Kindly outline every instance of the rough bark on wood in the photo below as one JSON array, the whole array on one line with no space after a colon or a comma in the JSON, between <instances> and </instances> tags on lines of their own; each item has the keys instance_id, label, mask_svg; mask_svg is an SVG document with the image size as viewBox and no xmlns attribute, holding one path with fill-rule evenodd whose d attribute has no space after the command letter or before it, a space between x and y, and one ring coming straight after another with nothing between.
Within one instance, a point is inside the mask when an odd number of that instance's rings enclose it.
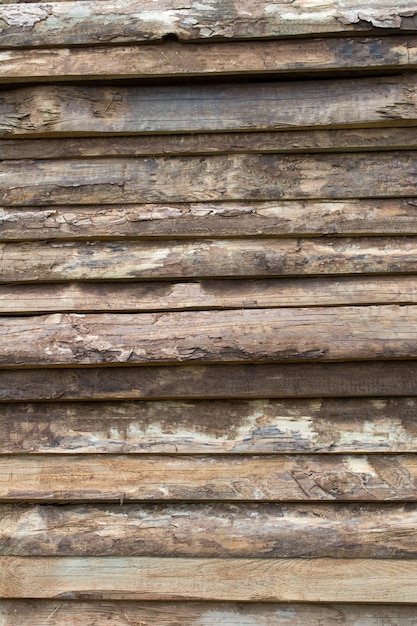
<instances>
[{"instance_id":1,"label":"rough bark on wood","mask_svg":"<svg viewBox=\"0 0 417 626\"><path fill-rule=\"evenodd\" d=\"M312 155L254 154L114 159L11 161L3 161L0 173L0 202L2 206L27 206L65 204L126 204L172 202L200 202L230 200L326 199L386 197L411 197L416 195L417 161L415 152L402 151L383 153L328 154Z\"/></svg>"}]
</instances>

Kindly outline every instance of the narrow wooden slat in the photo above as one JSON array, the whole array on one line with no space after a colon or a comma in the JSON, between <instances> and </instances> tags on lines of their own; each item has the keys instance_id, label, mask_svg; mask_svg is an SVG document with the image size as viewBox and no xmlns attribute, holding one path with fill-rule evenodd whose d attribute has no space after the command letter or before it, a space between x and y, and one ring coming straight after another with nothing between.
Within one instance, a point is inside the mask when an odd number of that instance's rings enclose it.
<instances>
[{"instance_id":1,"label":"narrow wooden slat","mask_svg":"<svg viewBox=\"0 0 417 626\"><path fill-rule=\"evenodd\" d=\"M185 237L302 236L321 235L415 235L417 231L417 198L394 199L327 201L223 202L183 204L156 204L105 206L0 207L0 241L19 241L61 239L75 240L108 238Z\"/></svg>"},{"instance_id":2,"label":"narrow wooden slat","mask_svg":"<svg viewBox=\"0 0 417 626\"><path fill-rule=\"evenodd\" d=\"M173 35L183 41L192 40L265 38L340 33L389 33L393 30L415 31L416 4L407 0L393 2L389 0L352 0L347 4L332 0L326 0L317 5L301 0L284 1L278 4L267 0L236 5L222 0L212 0L208 3L189 2L184 8L184 1L172 0L159 1L157 6L126 0L121 4L115 0L97 2L85 0L76 2L20 3L2 5L0 11L2 48L41 46L91 45L145 42L162 39L168 35Z\"/></svg>"},{"instance_id":3,"label":"narrow wooden slat","mask_svg":"<svg viewBox=\"0 0 417 626\"><path fill-rule=\"evenodd\" d=\"M313 155L254 154L116 159L4 161L0 171L0 190L2 206L29 206L63 204L136 204L142 202L201 202L226 200L327 199L389 197L408 197L416 195L417 161L415 152L400 151L384 153L327 154Z\"/></svg>"},{"instance_id":4,"label":"narrow wooden slat","mask_svg":"<svg viewBox=\"0 0 417 626\"><path fill-rule=\"evenodd\" d=\"M416 504L396 505L274 504L221 504L142 505L47 505L0 505L0 555L32 557L37 556L113 556L267 558L417 558L417 548L415 540L417 513Z\"/></svg>"},{"instance_id":5,"label":"narrow wooden slat","mask_svg":"<svg viewBox=\"0 0 417 626\"><path fill-rule=\"evenodd\" d=\"M414 397L390 398L375 397L370 399L262 400L234 400L134 402L101 402L17 403L3 404L0 408L0 454L41 453L63 454L68 453L206 453L280 453L311 452L322 453L417 452L417 401Z\"/></svg>"},{"instance_id":6,"label":"narrow wooden slat","mask_svg":"<svg viewBox=\"0 0 417 626\"><path fill-rule=\"evenodd\" d=\"M276 130L294 127L329 127L417 124L417 83L415 73L405 77L379 77L337 80L308 81L247 84L228 84L113 87L48 85L20 88L0 93L0 135L46 136L121 133L161 133L248 130Z\"/></svg>"},{"instance_id":7,"label":"narrow wooden slat","mask_svg":"<svg viewBox=\"0 0 417 626\"><path fill-rule=\"evenodd\" d=\"M0 457L0 500L37 502L94 500L111 502L196 500L265 501L417 501L417 455L285 455L255 456L243 455L189 456L173 455L76 455L24 455Z\"/></svg>"},{"instance_id":8,"label":"narrow wooden slat","mask_svg":"<svg viewBox=\"0 0 417 626\"><path fill-rule=\"evenodd\" d=\"M417 358L417 307L411 304L361 307L294 308L135 314L58 314L21 318L3 317L0 332L0 367L45 366L168 364L179 362L215 362L234 363L248 361L260 362L353 360L399 358Z\"/></svg>"},{"instance_id":9,"label":"narrow wooden slat","mask_svg":"<svg viewBox=\"0 0 417 626\"><path fill-rule=\"evenodd\" d=\"M0 370L0 401L97 400L199 398L275 398L332 397L417 396L417 361L366 361L349 363L324 363L220 365L146 367L114 368L85 368Z\"/></svg>"},{"instance_id":10,"label":"narrow wooden slat","mask_svg":"<svg viewBox=\"0 0 417 626\"><path fill-rule=\"evenodd\" d=\"M197 600L316 602L393 602L398 604L416 602L417 564L416 560L340 559L195 559L136 557L94 557L90 558L54 557L1 557L0 592L4 598L20 598L29 596L33 598L88 599ZM343 580L343 584L335 584L335 580Z\"/></svg>"}]
</instances>

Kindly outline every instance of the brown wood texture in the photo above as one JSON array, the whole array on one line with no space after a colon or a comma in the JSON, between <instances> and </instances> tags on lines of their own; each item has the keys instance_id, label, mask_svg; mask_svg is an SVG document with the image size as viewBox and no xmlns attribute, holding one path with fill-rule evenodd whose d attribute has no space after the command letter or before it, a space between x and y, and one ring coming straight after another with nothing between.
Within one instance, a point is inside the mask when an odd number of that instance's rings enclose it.
<instances>
[{"instance_id":1,"label":"brown wood texture","mask_svg":"<svg viewBox=\"0 0 417 626\"><path fill-rule=\"evenodd\" d=\"M29 623L33 626L95 626L104 623L109 626L135 626L157 624L161 626L208 626L247 626L255 624L261 626L305 626L322 626L333 622L342 626L409 626L415 626L417 615L417 607L413 605L394 605L320 604L226 603L167 602L161 603L125 601L111 602L88 602L57 600L25 600L0 600L0 616L3 621L1 626L23 626Z\"/></svg>"},{"instance_id":2,"label":"brown wood texture","mask_svg":"<svg viewBox=\"0 0 417 626\"><path fill-rule=\"evenodd\" d=\"M390 0L351 0L348 4L333 0L326 0L317 5L301 0L284 1L278 4L269 0L260 0L256 3L246 1L239 4L216 0L203 4L193 1L165 0L158 2L158 6L149 7L148 3L126 0L122 5L115 0L96 2L86 0L77 2L65 2L4 4L0 7L1 33L1 48L89 45L147 42L173 36L183 41L191 40L272 38L305 35L348 33L385 33L416 30L415 17L417 13L417 5L409 0L394 1Z\"/></svg>"},{"instance_id":3,"label":"brown wood texture","mask_svg":"<svg viewBox=\"0 0 417 626\"><path fill-rule=\"evenodd\" d=\"M1 557L0 592L4 598L20 598L29 596L33 598L84 599L200 600L311 602L376 602L415 603L417 596L417 564L415 560L357 559L196 559L137 557ZM334 584L338 580L343 580L343 584Z\"/></svg>"},{"instance_id":4,"label":"brown wood texture","mask_svg":"<svg viewBox=\"0 0 417 626\"><path fill-rule=\"evenodd\" d=\"M197 282L98 283L8 284L0 285L0 314L23 314L63 312L133 312L249 308L268 308L298 306L370 305L381 304L417 304L417 277L397 275L393 276L358 276L353 277L285 278L262 280L208 280Z\"/></svg>"},{"instance_id":5,"label":"brown wood texture","mask_svg":"<svg viewBox=\"0 0 417 626\"><path fill-rule=\"evenodd\" d=\"M369 71L417 69L417 41L415 37L390 37L313 39L304 41L301 47L298 41L286 40L193 44L183 45L169 40L158 46L101 46L97 48L68 48L4 50L0 51L0 83L83 80L114 78L198 77L250 74L275 75L288 73L335 71ZM107 61L103 65L103 55Z\"/></svg>"},{"instance_id":6,"label":"brown wood texture","mask_svg":"<svg viewBox=\"0 0 417 626\"><path fill-rule=\"evenodd\" d=\"M417 231L417 198L328 201L222 202L170 204L154 204L107 206L96 206L0 207L0 241L20 241L60 239L72 240L113 238L182 237L222 237L269 236L277 237L327 235L415 235ZM261 242L267 247L267 242Z\"/></svg>"},{"instance_id":7,"label":"brown wood texture","mask_svg":"<svg viewBox=\"0 0 417 626\"><path fill-rule=\"evenodd\" d=\"M136 133L217 132L239 130L276 130L294 127L330 127L417 124L417 83L415 73L407 76L295 82L267 82L236 84L185 85L120 87L49 85L19 88L0 93L0 135L50 136L78 134Z\"/></svg>"},{"instance_id":8,"label":"brown wood texture","mask_svg":"<svg viewBox=\"0 0 417 626\"><path fill-rule=\"evenodd\" d=\"M308 155L252 154L116 159L4 161L0 173L1 206L27 206L65 204L134 204L144 202L202 202L228 200L331 199L386 197L408 197L416 195L417 161L415 152L401 151L397 152L381 152Z\"/></svg>"},{"instance_id":9,"label":"brown wood texture","mask_svg":"<svg viewBox=\"0 0 417 626\"><path fill-rule=\"evenodd\" d=\"M408 150L417 148L417 129L413 125L408 127L343 129L298 130L251 132L209 133L162 135L147 135L91 137L71 137L26 139L22 137L10 139L0 139L0 154L3 159L63 159L73 157L89 158L93 157L142 156L163 156L168 155L233 153L280 152L300 153L305 152L335 152L393 150Z\"/></svg>"},{"instance_id":10,"label":"brown wood texture","mask_svg":"<svg viewBox=\"0 0 417 626\"><path fill-rule=\"evenodd\" d=\"M135 501L212 501L344 501L413 501L417 501L417 458L415 454L397 455L260 455L210 455L206 456L186 455L75 455L31 455L1 456L0 461L0 500L37 502L94 500L121 503Z\"/></svg>"},{"instance_id":11,"label":"brown wood texture","mask_svg":"<svg viewBox=\"0 0 417 626\"><path fill-rule=\"evenodd\" d=\"M4 317L0 331L0 367L47 366L166 364L194 362L234 363L243 362L327 361L348 360L417 358L417 307L410 304L360 307L296 308L132 314L56 314L33 317Z\"/></svg>"},{"instance_id":12,"label":"brown wood texture","mask_svg":"<svg viewBox=\"0 0 417 626\"><path fill-rule=\"evenodd\" d=\"M148 400L181 398L185 399L248 398L275 398L409 396L417 396L417 361L374 361L335 363L260 364L181 366L115 368L60 368L0 370L0 401L13 401L114 400L131 399Z\"/></svg>"},{"instance_id":13,"label":"brown wood texture","mask_svg":"<svg viewBox=\"0 0 417 626\"><path fill-rule=\"evenodd\" d=\"M218 504L136 505L132 504L118 505L0 505L0 555L31 557L38 556L123 556L259 558L410 558L415 559L417 555L416 536L417 510L415 504L393 505L262 504Z\"/></svg>"},{"instance_id":14,"label":"brown wood texture","mask_svg":"<svg viewBox=\"0 0 417 626\"><path fill-rule=\"evenodd\" d=\"M308 452L322 453L417 452L417 399L412 397L391 398L375 397L370 399L354 398L260 400L156 401L105 402L7 403L0 406L0 454L127 453L254 453L259 454Z\"/></svg>"}]
</instances>

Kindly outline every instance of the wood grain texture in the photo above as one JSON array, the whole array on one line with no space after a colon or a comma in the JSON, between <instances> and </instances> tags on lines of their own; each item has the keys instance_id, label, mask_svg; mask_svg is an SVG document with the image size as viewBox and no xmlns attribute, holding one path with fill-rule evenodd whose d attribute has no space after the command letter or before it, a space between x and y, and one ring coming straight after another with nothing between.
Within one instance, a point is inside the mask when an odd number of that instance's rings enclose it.
<instances>
[{"instance_id":1,"label":"wood grain texture","mask_svg":"<svg viewBox=\"0 0 417 626\"><path fill-rule=\"evenodd\" d=\"M306 35L349 33L375 33L379 34L416 30L415 17L417 10L416 4L407 0L393 2L389 0L350 0L348 4L333 0L326 0L315 6L304 0L283 1L278 4L269 0L261 0L255 4L251 2L233 3L222 0L211 0L203 5L195 1L163 0L150 10L149 4L126 1L121 4L115 0L96 2L86 0L77 2L23 3L5 4L0 7L1 33L1 48L91 45L145 42L162 39L170 34L183 41L192 40L273 38Z\"/></svg>"},{"instance_id":2,"label":"wood grain texture","mask_svg":"<svg viewBox=\"0 0 417 626\"><path fill-rule=\"evenodd\" d=\"M383 602L408 603L416 601L417 565L416 560L340 559L195 559L136 557L95 557L87 558L65 557L1 557L0 592L4 598L21 598L27 596L34 598L81 599L204 600L250 601L357 602ZM335 584L335 580L343 580L343 584Z\"/></svg>"},{"instance_id":3,"label":"wood grain texture","mask_svg":"<svg viewBox=\"0 0 417 626\"><path fill-rule=\"evenodd\" d=\"M221 202L181 204L158 204L99 206L0 207L0 241L20 241L62 239L74 240L114 238L183 237L224 237L267 236L362 235L415 235L417 231L417 198L329 201Z\"/></svg>"},{"instance_id":4,"label":"wood grain texture","mask_svg":"<svg viewBox=\"0 0 417 626\"><path fill-rule=\"evenodd\" d=\"M417 400L412 397L296 400L244 400L104 402L7 403L0 406L0 454L131 453L276 453L313 452L318 453L417 452Z\"/></svg>"},{"instance_id":5,"label":"wood grain texture","mask_svg":"<svg viewBox=\"0 0 417 626\"><path fill-rule=\"evenodd\" d=\"M209 455L205 456L187 455L74 455L1 456L0 461L0 499L6 502L15 501L43 502L52 501L101 501L120 503L134 501L176 501L180 500L197 501L317 501L417 501L417 456L413 454L403 455L269 455Z\"/></svg>"},{"instance_id":6,"label":"wood grain texture","mask_svg":"<svg viewBox=\"0 0 417 626\"><path fill-rule=\"evenodd\" d=\"M417 83L415 73L405 76L293 82L260 82L256 84L228 84L152 86L87 86L45 85L21 88L0 92L0 135L48 136L119 133L129 134L134 133L217 132L239 130L277 130L295 127L330 127L417 124Z\"/></svg>"},{"instance_id":7,"label":"wood grain texture","mask_svg":"<svg viewBox=\"0 0 417 626\"><path fill-rule=\"evenodd\" d=\"M194 362L235 363L249 361L261 362L316 361L417 358L417 307L411 304L361 307L297 308L133 314L56 314L23 318L3 317L0 332L0 366L14 368L24 366L48 366L166 364Z\"/></svg>"},{"instance_id":8,"label":"wood grain texture","mask_svg":"<svg viewBox=\"0 0 417 626\"><path fill-rule=\"evenodd\" d=\"M104 556L131 556L213 558L324 558L417 558L416 536L417 510L415 504L398 505L254 504L221 504L139 505L129 504L121 505L0 505L0 554L8 556L75 556L79 557Z\"/></svg>"},{"instance_id":9,"label":"wood grain texture","mask_svg":"<svg viewBox=\"0 0 417 626\"><path fill-rule=\"evenodd\" d=\"M229 280L225 281L209 280L194 282L99 283L9 284L0 285L0 314L25 314L63 312L136 312L214 309L253 308L351 305L394 304L417 304L417 280L415 276L358 276L353 277L285 278L262 280Z\"/></svg>"},{"instance_id":10,"label":"wood grain texture","mask_svg":"<svg viewBox=\"0 0 417 626\"><path fill-rule=\"evenodd\" d=\"M267 398L340 397L417 396L417 361L365 361L365 362L274 364L206 365L159 366L120 368L60 368L0 370L0 401L112 400L133 399L145 400L166 399Z\"/></svg>"},{"instance_id":11,"label":"wood grain texture","mask_svg":"<svg viewBox=\"0 0 417 626\"><path fill-rule=\"evenodd\" d=\"M136 626L154 624L161 626L213 626L282 626L283 622L287 626L322 626L333 622L345 626L415 626L417 611L415 605L391 605L319 604L227 603L167 602L161 603L125 601L111 602L98 602L27 600L0 600L0 617L2 626L25 626L29 623L33 626L80 626L96 626L104 623L109 626Z\"/></svg>"},{"instance_id":12,"label":"wood grain texture","mask_svg":"<svg viewBox=\"0 0 417 626\"><path fill-rule=\"evenodd\" d=\"M412 197L416 195L417 161L415 152L401 151L384 153L377 152L348 154L295 155L273 154L253 154L113 159L13 161L4 161L0 173L1 206L29 206L63 204L126 204L172 202L200 202L230 200L342 199L349 198L394 197Z\"/></svg>"}]
</instances>

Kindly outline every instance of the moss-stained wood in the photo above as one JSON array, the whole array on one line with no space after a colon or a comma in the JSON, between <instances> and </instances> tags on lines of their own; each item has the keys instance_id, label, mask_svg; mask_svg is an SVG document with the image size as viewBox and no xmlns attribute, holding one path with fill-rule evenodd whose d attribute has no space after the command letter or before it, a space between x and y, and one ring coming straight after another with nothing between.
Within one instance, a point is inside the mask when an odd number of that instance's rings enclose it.
<instances>
[{"instance_id":1,"label":"moss-stained wood","mask_svg":"<svg viewBox=\"0 0 417 626\"><path fill-rule=\"evenodd\" d=\"M307 308L251 309L220 311L206 311L130 314L57 314L20 318L4 316L0 332L0 367L45 366L168 364L179 362L254 362L316 361L417 358L417 307L412 305L386 305L386 306Z\"/></svg>"},{"instance_id":2,"label":"moss-stained wood","mask_svg":"<svg viewBox=\"0 0 417 626\"><path fill-rule=\"evenodd\" d=\"M417 452L417 400L412 397L376 398L287 400L241 400L105 402L7 403L0 406L0 454L75 453L258 453L275 453L314 452L318 453Z\"/></svg>"},{"instance_id":3,"label":"moss-stained wood","mask_svg":"<svg viewBox=\"0 0 417 626\"><path fill-rule=\"evenodd\" d=\"M412 235L417 233L417 198L326 201L225 202L104 206L76 206L0 207L0 241L20 241L62 239L75 240L86 239L95 240L104 238L189 237L300 236L323 235Z\"/></svg>"},{"instance_id":4,"label":"moss-stained wood","mask_svg":"<svg viewBox=\"0 0 417 626\"><path fill-rule=\"evenodd\" d=\"M230 200L325 199L388 197L412 197L416 195L417 165L416 153L411 151L381 152L308 155L252 154L140 158L124 159L120 158L17 161L3 161L0 173L0 201L2 206L29 206L63 204L125 204L171 202L200 202Z\"/></svg>"},{"instance_id":5,"label":"moss-stained wood","mask_svg":"<svg viewBox=\"0 0 417 626\"><path fill-rule=\"evenodd\" d=\"M382 34L400 30L416 31L417 5L409 0L394 1L390 0L351 0L348 4L333 0L326 0L315 5L305 0L282 1L278 4L269 0L238 3L221 0L210 0L202 4L194 0L163 0L151 8L148 3L128 0L121 4L115 0L96 2L86 0L77 2L19 3L1 5L0 10L2 48L111 44L145 42L162 39L170 34L183 41L192 40L273 38L303 35L312 35L346 33L373 33Z\"/></svg>"},{"instance_id":6,"label":"moss-stained wood","mask_svg":"<svg viewBox=\"0 0 417 626\"><path fill-rule=\"evenodd\" d=\"M204 501L313 501L417 501L417 458L415 454L395 455L305 455L183 455L74 455L21 455L0 457L0 499L6 501L25 501L32 502L93 500L110 502L195 500Z\"/></svg>"},{"instance_id":7,"label":"moss-stained wood","mask_svg":"<svg viewBox=\"0 0 417 626\"><path fill-rule=\"evenodd\" d=\"M328 363L209 365L114 368L62 368L0 370L0 401L17 401L98 400L200 398L277 398L330 397L417 396L417 361L366 361L362 362Z\"/></svg>"},{"instance_id":8,"label":"moss-stained wood","mask_svg":"<svg viewBox=\"0 0 417 626\"><path fill-rule=\"evenodd\" d=\"M118 87L49 85L20 88L0 93L0 135L56 136L62 133L66 135L76 134L193 132L243 130L276 130L294 127L328 127L417 124L417 83L415 73L407 76L295 82L286 83L228 84Z\"/></svg>"}]
</instances>

